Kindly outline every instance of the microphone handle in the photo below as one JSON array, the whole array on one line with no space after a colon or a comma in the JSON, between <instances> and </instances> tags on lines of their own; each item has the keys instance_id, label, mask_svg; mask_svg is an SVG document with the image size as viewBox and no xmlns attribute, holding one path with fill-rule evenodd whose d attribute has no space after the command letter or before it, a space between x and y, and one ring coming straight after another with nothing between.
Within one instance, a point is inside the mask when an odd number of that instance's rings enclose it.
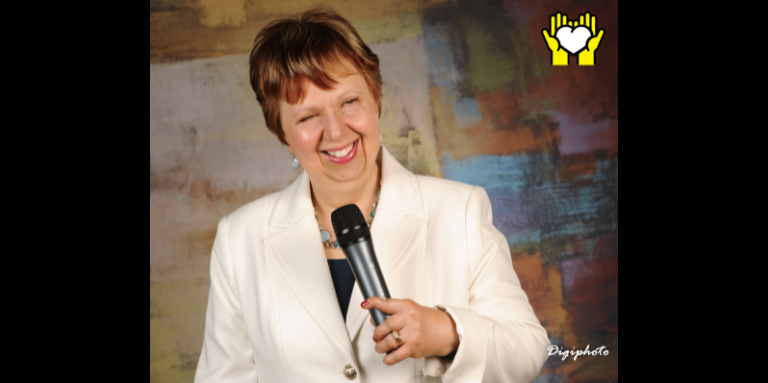
<instances>
[{"instance_id":1,"label":"microphone handle","mask_svg":"<svg viewBox=\"0 0 768 383\"><path fill-rule=\"evenodd\" d=\"M376 296L386 299L391 298L379 266L373 247L371 240L366 240L343 249L363 295L365 299ZM371 315L376 326L379 325L390 316L376 309L371 309Z\"/></svg>"}]
</instances>

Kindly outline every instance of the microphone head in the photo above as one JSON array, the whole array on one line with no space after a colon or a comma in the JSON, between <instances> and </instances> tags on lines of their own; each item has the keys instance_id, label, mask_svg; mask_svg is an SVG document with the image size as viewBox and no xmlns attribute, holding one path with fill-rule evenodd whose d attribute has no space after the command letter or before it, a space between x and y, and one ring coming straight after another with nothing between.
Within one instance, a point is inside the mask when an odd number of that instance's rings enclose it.
<instances>
[{"instance_id":1,"label":"microphone head","mask_svg":"<svg viewBox=\"0 0 768 383\"><path fill-rule=\"evenodd\" d=\"M333 211L331 215L331 220L336 237L340 247L345 248L363 241L371 239L370 230L360 209L354 204L349 204Z\"/></svg>"}]
</instances>

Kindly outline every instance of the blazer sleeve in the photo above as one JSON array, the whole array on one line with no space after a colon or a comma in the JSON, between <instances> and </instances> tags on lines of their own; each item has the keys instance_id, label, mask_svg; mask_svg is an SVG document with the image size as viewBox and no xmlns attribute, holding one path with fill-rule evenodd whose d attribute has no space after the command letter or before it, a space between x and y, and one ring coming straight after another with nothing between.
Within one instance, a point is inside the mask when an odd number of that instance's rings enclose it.
<instances>
[{"instance_id":1,"label":"blazer sleeve","mask_svg":"<svg viewBox=\"0 0 768 383\"><path fill-rule=\"evenodd\" d=\"M470 193L466 208L465 232L471 279L469 283L469 308L437 305L452 317L456 324L460 342L455 356L449 367L442 375L442 382L529 382L535 379L547 358L547 348L550 344L546 331L538 321L514 271L508 244L504 235L493 226L490 201L483 187L474 187Z\"/></svg>"},{"instance_id":2,"label":"blazer sleeve","mask_svg":"<svg viewBox=\"0 0 768 383\"><path fill-rule=\"evenodd\" d=\"M211 275L211 284L206 315L203 346L195 376L194 383L215 382L247 382L252 383L257 381L257 373L250 343L245 328L235 282L232 260L228 226L226 216L220 220L212 251L210 271Z\"/></svg>"}]
</instances>

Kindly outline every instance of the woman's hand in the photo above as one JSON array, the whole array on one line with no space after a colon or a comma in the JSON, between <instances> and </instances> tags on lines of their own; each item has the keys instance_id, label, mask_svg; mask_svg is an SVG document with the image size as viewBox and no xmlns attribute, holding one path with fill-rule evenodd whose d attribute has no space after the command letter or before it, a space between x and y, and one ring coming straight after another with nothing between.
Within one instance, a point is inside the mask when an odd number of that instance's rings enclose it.
<instances>
[{"instance_id":1,"label":"woman's hand","mask_svg":"<svg viewBox=\"0 0 768 383\"><path fill-rule=\"evenodd\" d=\"M374 296L365 301L360 305L367 310L375 308L391 316L374 329L375 352L382 354L397 348L390 354L384 357L383 362L390 366L400 362L409 357L416 359L429 356L445 356L456 350L459 344L459 338L454 321L448 314L439 310L422 306L410 299L384 299ZM398 348L391 331L398 331L403 344Z\"/></svg>"}]
</instances>

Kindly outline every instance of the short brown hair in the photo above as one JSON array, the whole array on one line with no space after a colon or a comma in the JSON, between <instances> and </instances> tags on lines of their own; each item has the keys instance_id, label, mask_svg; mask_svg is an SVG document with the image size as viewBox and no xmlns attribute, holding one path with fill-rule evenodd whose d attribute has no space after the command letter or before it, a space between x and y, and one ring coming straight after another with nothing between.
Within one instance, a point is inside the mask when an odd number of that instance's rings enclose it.
<instances>
[{"instance_id":1,"label":"short brown hair","mask_svg":"<svg viewBox=\"0 0 768 383\"><path fill-rule=\"evenodd\" d=\"M279 101L284 100L290 104L294 104L303 100L306 95L306 85L309 80L324 91L330 89L338 82L333 78L350 74L345 71L345 61L351 63L363 77L376 102L381 113L382 84L378 58L364 42L349 22L328 8L318 7L290 18L275 20L263 28L255 38L249 61L251 85L262 108L268 129L274 133L283 144L287 145L285 134L280 122Z\"/></svg>"}]
</instances>

